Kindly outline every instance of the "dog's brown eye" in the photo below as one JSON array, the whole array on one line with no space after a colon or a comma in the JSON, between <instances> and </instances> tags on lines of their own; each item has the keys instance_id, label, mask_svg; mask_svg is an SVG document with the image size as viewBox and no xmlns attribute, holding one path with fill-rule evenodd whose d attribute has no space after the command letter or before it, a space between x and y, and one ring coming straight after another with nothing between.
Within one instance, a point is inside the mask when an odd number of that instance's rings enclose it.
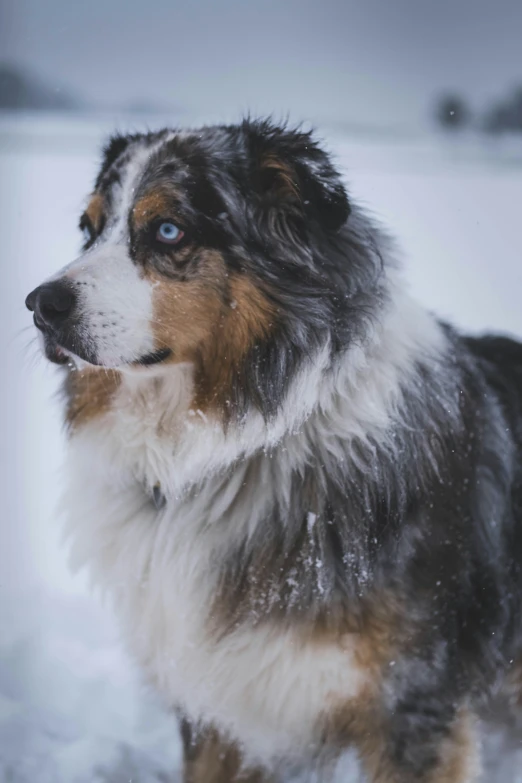
<instances>
[{"instance_id":1,"label":"dog's brown eye","mask_svg":"<svg viewBox=\"0 0 522 783\"><path fill-rule=\"evenodd\" d=\"M168 222L164 222L159 225L156 235L157 241L167 244L175 245L183 238L184 234L174 223Z\"/></svg>"}]
</instances>

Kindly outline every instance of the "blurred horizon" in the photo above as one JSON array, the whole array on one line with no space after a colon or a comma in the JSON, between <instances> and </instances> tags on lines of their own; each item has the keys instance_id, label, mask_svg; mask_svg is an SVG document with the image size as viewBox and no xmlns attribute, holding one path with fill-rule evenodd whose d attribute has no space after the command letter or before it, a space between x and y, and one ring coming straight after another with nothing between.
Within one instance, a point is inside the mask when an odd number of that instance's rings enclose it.
<instances>
[{"instance_id":1,"label":"blurred horizon","mask_svg":"<svg viewBox=\"0 0 522 783\"><path fill-rule=\"evenodd\" d=\"M467 0L420 3L409 0L367 0L363 3L346 0L265 0L261 2L198 0L150 0L145 12L138 0L93 0L87 5L58 0L2 0L0 7L0 50L2 63L39 82L53 107L109 114L175 114L181 121L226 121L247 113L289 116L292 122L343 123L362 128L423 128L433 121L434 100L447 93L459 93L478 113L522 84L520 40L522 29L522 4L515 0Z\"/></svg>"}]
</instances>

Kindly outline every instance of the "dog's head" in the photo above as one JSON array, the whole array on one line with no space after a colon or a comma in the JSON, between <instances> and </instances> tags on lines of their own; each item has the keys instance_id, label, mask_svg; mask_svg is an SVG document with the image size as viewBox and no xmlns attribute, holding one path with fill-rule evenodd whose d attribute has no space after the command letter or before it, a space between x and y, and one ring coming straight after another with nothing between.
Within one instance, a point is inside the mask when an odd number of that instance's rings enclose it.
<instances>
[{"instance_id":1,"label":"dog's head","mask_svg":"<svg viewBox=\"0 0 522 783\"><path fill-rule=\"evenodd\" d=\"M329 158L309 133L282 128L265 121L245 121L240 125L205 127L196 131L173 131L114 137L105 149L101 169L80 224L85 243L80 257L29 295L26 303L43 335L47 358L58 363L81 360L95 366L143 373L181 363L192 364L199 399L237 412L251 402L266 415L275 408L288 381L302 359L327 342L333 350L353 336L356 313L362 308L376 266L368 256L368 242L356 214L351 216L346 192Z\"/></svg>"}]
</instances>

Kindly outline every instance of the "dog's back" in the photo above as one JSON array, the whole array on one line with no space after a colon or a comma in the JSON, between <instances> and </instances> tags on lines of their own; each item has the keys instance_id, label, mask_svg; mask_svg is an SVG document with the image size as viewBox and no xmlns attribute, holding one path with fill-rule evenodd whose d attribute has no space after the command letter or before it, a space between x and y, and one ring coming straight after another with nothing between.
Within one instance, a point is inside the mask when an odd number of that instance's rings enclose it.
<instances>
[{"instance_id":1,"label":"dog's back","mask_svg":"<svg viewBox=\"0 0 522 783\"><path fill-rule=\"evenodd\" d=\"M465 341L468 347L479 361L487 378L489 385L495 389L502 403L506 415L512 426L512 432L518 444L522 447L522 343L508 337L491 335L486 335L481 337L466 337Z\"/></svg>"},{"instance_id":2,"label":"dog's back","mask_svg":"<svg viewBox=\"0 0 522 783\"><path fill-rule=\"evenodd\" d=\"M508 545L515 572L515 582L522 592L522 343L504 336L486 335L481 337L467 337L464 341L478 362L490 388L494 391L502 407L504 416L517 450L511 492L513 524L506 532L510 537ZM520 649L522 644L522 618L520 615L513 634L517 640L516 646Z\"/></svg>"},{"instance_id":3,"label":"dog's back","mask_svg":"<svg viewBox=\"0 0 522 783\"><path fill-rule=\"evenodd\" d=\"M519 459L519 480L514 487L513 502L522 528L522 343L508 337L491 335L486 335L481 337L465 337L465 343L479 363L489 385L495 392L501 404L505 418L509 425L511 435L516 445Z\"/></svg>"}]
</instances>

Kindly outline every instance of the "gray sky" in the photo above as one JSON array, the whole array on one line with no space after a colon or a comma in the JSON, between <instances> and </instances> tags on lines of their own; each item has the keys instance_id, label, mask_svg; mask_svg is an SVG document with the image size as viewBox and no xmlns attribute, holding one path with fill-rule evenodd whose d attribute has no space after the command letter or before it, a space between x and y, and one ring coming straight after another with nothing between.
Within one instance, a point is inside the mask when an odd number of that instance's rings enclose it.
<instances>
[{"instance_id":1,"label":"gray sky","mask_svg":"<svg viewBox=\"0 0 522 783\"><path fill-rule=\"evenodd\" d=\"M147 100L208 116L227 118L248 110L291 114L292 118L342 119L353 123L406 124L427 117L434 94L451 88L464 92L478 109L491 98L506 93L515 83L522 83L522 0L291 0L4 0L0 0L0 56L31 67L53 84L67 86L87 98L114 107L136 100Z\"/></svg>"}]
</instances>

